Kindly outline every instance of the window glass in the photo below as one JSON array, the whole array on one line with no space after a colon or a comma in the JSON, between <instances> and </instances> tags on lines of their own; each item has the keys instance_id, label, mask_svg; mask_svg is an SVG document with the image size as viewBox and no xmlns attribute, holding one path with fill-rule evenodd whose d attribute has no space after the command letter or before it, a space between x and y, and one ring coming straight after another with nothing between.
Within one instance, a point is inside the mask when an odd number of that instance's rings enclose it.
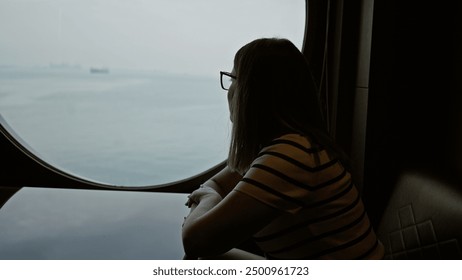
<instances>
[{"instance_id":1,"label":"window glass","mask_svg":"<svg viewBox=\"0 0 462 280\"><path fill-rule=\"evenodd\" d=\"M102 183L129 186L155 185L190 177L226 159L231 125L229 119L226 92L220 88L219 71L231 71L234 53L244 44L259 37L286 37L301 49L305 24L305 0L239 0L241 1L208 0L126 0L0 0L0 114L20 138L24 141L44 160L64 171Z\"/></svg>"}]
</instances>

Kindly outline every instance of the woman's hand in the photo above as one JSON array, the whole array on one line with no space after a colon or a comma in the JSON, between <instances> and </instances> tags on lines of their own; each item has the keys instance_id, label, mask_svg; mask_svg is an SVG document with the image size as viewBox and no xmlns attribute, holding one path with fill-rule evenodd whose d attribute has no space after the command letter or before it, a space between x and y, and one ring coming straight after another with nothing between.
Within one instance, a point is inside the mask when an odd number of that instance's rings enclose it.
<instances>
[{"instance_id":1,"label":"woman's hand","mask_svg":"<svg viewBox=\"0 0 462 280\"><path fill-rule=\"evenodd\" d=\"M195 203L195 205L199 205L202 200L206 199L210 199L218 202L222 200L222 198L219 193L212 188L205 185L201 185L201 187L192 192L188 197L188 201L186 203L186 207L187 205L190 209Z\"/></svg>"},{"instance_id":2,"label":"woman's hand","mask_svg":"<svg viewBox=\"0 0 462 280\"><path fill-rule=\"evenodd\" d=\"M192 192L188 197L188 201L184 204L189 208L190 208L190 212L188 216L184 218L184 223L183 221L182 227L184 227L187 219L191 220L201 216L220 202L222 198L215 189L205 185L201 185L201 187ZM190 215L195 211L199 204L201 204L199 213L194 213L196 214Z\"/></svg>"}]
</instances>

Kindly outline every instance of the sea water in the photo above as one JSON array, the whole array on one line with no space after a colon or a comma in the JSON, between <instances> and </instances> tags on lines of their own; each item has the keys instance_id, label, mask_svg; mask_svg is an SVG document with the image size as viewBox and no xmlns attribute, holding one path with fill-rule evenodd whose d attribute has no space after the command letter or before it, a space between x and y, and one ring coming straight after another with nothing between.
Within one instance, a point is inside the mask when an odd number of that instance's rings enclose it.
<instances>
[{"instance_id":1,"label":"sea water","mask_svg":"<svg viewBox=\"0 0 462 280\"><path fill-rule=\"evenodd\" d=\"M111 185L134 186L150 186L183 179L203 171L224 160L227 154L230 126L226 94L219 86L219 77L201 77L184 74L170 74L153 71L135 71L116 69L94 73L89 68L74 66L53 66L37 67L0 67L0 114L17 135L40 157L57 168L80 177Z\"/></svg>"},{"instance_id":2,"label":"sea water","mask_svg":"<svg viewBox=\"0 0 462 280\"><path fill-rule=\"evenodd\" d=\"M54 65L43 67L0 67L0 114L15 135L40 158L61 170L90 180L118 186L150 186L183 179L208 169L226 158L230 125L226 94L220 87L219 78L164 73L152 71L134 71L111 69L106 73L91 73L89 68ZM190 211L184 205L186 194L140 193L109 191L94 191L23 188L4 205L0 212L0 259L180 259L183 255L180 232L183 218Z\"/></svg>"}]
</instances>

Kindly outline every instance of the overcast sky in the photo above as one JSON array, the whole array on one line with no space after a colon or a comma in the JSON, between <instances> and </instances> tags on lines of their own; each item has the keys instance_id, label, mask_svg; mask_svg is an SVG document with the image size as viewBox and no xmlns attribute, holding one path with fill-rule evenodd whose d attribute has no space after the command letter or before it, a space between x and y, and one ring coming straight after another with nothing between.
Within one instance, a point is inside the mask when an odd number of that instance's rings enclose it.
<instances>
[{"instance_id":1,"label":"overcast sky","mask_svg":"<svg viewBox=\"0 0 462 280\"><path fill-rule=\"evenodd\" d=\"M301 49L305 19L305 0L101 0L0 0L0 65L44 65L66 63L89 67L93 66L114 68L151 69L169 72L205 75L215 75L218 70L230 70L234 54L241 45L260 37L285 37L291 40Z\"/></svg>"}]
</instances>

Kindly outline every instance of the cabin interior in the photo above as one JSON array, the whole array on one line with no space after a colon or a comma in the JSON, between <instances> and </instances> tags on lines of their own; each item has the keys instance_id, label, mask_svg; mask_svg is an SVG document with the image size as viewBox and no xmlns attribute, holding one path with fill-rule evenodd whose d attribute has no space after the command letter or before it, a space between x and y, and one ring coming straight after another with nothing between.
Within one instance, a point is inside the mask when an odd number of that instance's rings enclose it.
<instances>
[{"instance_id":1,"label":"cabin interior","mask_svg":"<svg viewBox=\"0 0 462 280\"><path fill-rule=\"evenodd\" d=\"M308 60L318 82L330 133L351 158L355 178L363 196L369 216L380 239L386 247L386 259L462 259L462 145L462 42L462 11L458 1L433 2L429 1L367 0L354 1L336 0L307 0L305 35L303 51ZM14 134L12 129L2 122L0 141L2 164L0 171L0 206L4 206L24 187L55 189L66 188L82 190L153 193L188 193L223 167L222 163L191 178L176 182L142 188L109 187L68 175L36 157Z\"/></svg>"}]
</instances>

